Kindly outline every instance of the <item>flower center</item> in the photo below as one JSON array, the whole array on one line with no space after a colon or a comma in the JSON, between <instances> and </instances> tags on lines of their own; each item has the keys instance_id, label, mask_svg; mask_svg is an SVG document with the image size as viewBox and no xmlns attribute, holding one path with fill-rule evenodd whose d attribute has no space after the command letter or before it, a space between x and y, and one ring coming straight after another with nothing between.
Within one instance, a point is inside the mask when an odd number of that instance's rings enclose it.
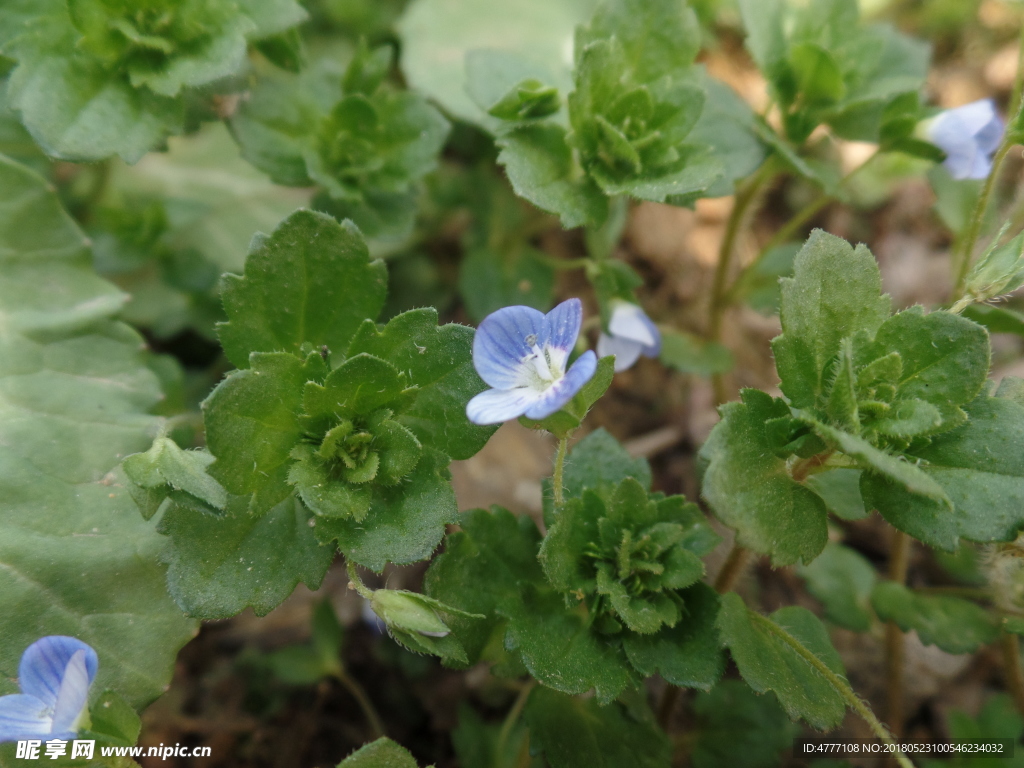
<instances>
[{"instance_id":1,"label":"flower center","mask_svg":"<svg viewBox=\"0 0 1024 768\"><path fill-rule=\"evenodd\" d=\"M547 389L564 376L564 356L560 351L546 344L542 350L535 342L534 342L531 353L524 358L524 363L532 367L532 371L535 375L534 386L540 389Z\"/></svg>"}]
</instances>

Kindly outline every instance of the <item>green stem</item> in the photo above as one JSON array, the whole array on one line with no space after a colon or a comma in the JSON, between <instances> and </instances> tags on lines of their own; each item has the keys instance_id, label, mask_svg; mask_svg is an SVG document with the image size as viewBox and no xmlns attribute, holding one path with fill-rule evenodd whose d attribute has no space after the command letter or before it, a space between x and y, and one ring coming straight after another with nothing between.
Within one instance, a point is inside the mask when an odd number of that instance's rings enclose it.
<instances>
[{"instance_id":1,"label":"green stem","mask_svg":"<svg viewBox=\"0 0 1024 768\"><path fill-rule=\"evenodd\" d=\"M508 713L500 729L495 746L493 768L502 768L504 761L503 757L512 729L518 721L527 702L529 696L536 684L536 680L531 680L523 686Z\"/></svg>"},{"instance_id":2,"label":"green stem","mask_svg":"<svg viewBox=\"0 0 1024 768\"><path fill-rule=\"evenodd\" d=\"M728 218L713 277L709 311L709 339L714 342L720 341L722 323L725 311L729 305L726 292L728 278L732 268L736 241L749 209L756 199L762 186L775 175L775 163L770 157L762 166L737 189L732 209ZM723 374L717 373L712 376L716 404L721 404L728 400Z\"/></svg>"},{"instance_id":3,"label":"green stem","mask_svg":"<svg viewBox=\"0 0 1024 768\"><path fill-rule=\"evenodd\" d=\"M751 558L752 552L735 542L715 580L714 587L718 593L723 594L732 590L745 569Z\"/></svg>"},{"instance_id":4,"label":"green stem","mask_svg":"<svg viewBox=\"0 0 1024 768\"><path fill-rule=\"evenodd\" d=\"M726 293L728 303L733 303L737 292L742 283L742 279L750 270L755 269L772 250L790 241L822 210L839 199L837 194L822 194L803 207L788 220L769 240L761 249L755 259L745 267ZM845 175L837 184L837 192L883 153L877 151L865 161Z\"/></svg>"},{"instance_id":5,"label":"green stem","mask_svg":"<svg viewBox=\"0 0 1024 768\"><path fill-rule=\"evenodd\" d=\"M902 735L904 718L904 692L903 688L904 666L904 638L902 630L892 621L886 625L885 641L887 710L887 719L897 738ZM894 529L891 543L888 575L890 580L900 584L905 583L908 569L911 538L901 531Z\"/></svg>"},{"instance_id":6,"label":"green stem","mask_svg":"<svg viewBox=\"0 0 1024 768\"><path fill-rule=\"evenodd\" d=\"M895 757L900 766L904 768L914 768L913 764L899 749L890 733L869 708L852 689L847 681L838 675L802 644L776 623L754 611L750 611L749 615L759 622L770 632L776 635L808 663L844 698L852 709L867 723L873 732L883 743L896 748Z\"/></svg>"},{"instance_id":7,"label":"green stem","mask_svg":"<svg viewBox=\"0 0 1024 768\"><path fill-rule=\"evenodd\" d=\"M954 296L959 297L963 296L968 273L973 260L972 256L978 239L1001 166L1012 147L1014 143L1010 136L1010 131L1007 131L993 159L992 168L986 180L975 207L960 249L954 260L956 267Z\"/></svg>"},{"instance_id":8,"label":"green stem","mask_svg":"<svg viewBox=\"0 0 1024 768\"><path fill-rule=\"evenodd\" d=\"M361 685L342 670L334 673L335 679L352 695L369 723L374 739L384 736L385 732L382 719L369 698L365 690Z\"/></svg>"},{"instance_id":9,"label":"green stem","mask_svg":"<svg viewBox=\"0 0 1024 768\"><path fill-rule=\"evenodd\" d=\"M555 508L556 510L562 507L564 503L564 485L563 481L564 471L564 467L567 451L568 437L562 437L559 440L555 458L552 482Z\"/></svg>"},{"instance_id":10,"label":"green stem","mask_svg":"<svg viewBox=\"0 0 1024 768\"><path fill-rule=\"evenodd\" d=\"M366 586L359 577L355 563L348 561L346 563L347 570L350 580L349 586L353 588L359 595L368 600L372 599L373 591Z\"/></svg>"}]
</instances>

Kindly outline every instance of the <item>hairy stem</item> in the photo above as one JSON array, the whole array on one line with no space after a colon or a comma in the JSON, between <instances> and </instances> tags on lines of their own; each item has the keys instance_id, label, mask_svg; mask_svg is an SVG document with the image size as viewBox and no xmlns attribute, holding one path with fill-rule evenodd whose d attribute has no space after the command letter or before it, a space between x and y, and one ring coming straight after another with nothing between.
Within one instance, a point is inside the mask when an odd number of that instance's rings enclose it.
<instances>
[{"instance_id":1,"label":"hairy stem","mask_svg":"<svg viewBox=\"0 0 1024 768\"><path fill-rule=\"evenodd\" d=\"M774 622L758 613L751 610L750 615L772 633L781 639L808 663L846 700L849 705L869 726L874 734L885 744L896 747L895 759L902 768L914 768L912 763L896 745L893 736L878 719L871 710L852 689L847 681L837 674L795 638Z\"/></svg>"},{"instance_id":2,"label":"hairy stem","mask_svg":"<svg viewBox=\"0 0 1024 768\"><path fill-rule=\"evenodd\" d=\"M363 583L358 574L356 564L350 561L346 561L347 572L350 580L349 585L352 588L361 596L365 599L370 600L373 595L373 590L370 589Z\"/></svg>"},{"instance_id":3,"label":"hairy stem","mask_svg":"<svg viewBox=\"0 0 1024 768\"><path fill-rule=\"evenodd\" d=\"M980 233L1001 166L1012 147L1013 142L1008 131L993 159L992 168L985 182L976 204L960 248L954 259L956 267L954 297L960 297L964 294L968 273L973 260L972 256Z\"/></svg>"},{"instance_id":4,"label":"hairy stem","mask_svg":"<svg viewBox=\"0 0 1024 768\"><path fill-rule=\"evenodd\" d=\"M536 680L532 679L521 688L500 729L495 746L493 768L502 768L504 762L503 757L512 729L518 721L527 702L529 696L536 684Z\"/></svg>"},{"instance_id":5,"label":"hairy stem","mask_svg":"<svg viewBox=\"0 0 1024 768\"><path fill-rule=\"evenodd\" d=\"M334 677L353 697L363 713L371 729L374 739L384 736L385 732L382 719L362 686L344 671L340 670L334 673Z\"/></svg>"},{"instance_id":6,"label":"hairy stem","mask_svg":"<svg viewBox=\"0 0 1024 768\"><path fill-rule=\"evenodd\" d=\"M839 199L837 194L828 194L822 193L794 214L769 240L761 249L755 259L745 267L726 293L728 303L732 303L742 283L743 276L757 267L772 250L790 241L820 212ZM875 152L869 158L846 174L837 184L837 190L841 189L883 153Z\"/></svg>"},{"instance_id":7,"label":"hairy stem","mask_svg":"<svg viewBox=\"0 0 1024 768\"><path fill-rule=\"evenodd\" d=\"M1024 672L1021 665L1019 645L1019 641L1016 635L1005 631L1001 633L1000 641L1007 687L1013 698L1019 712L1024 714Z\"/></svg>"},{"instance_id":8,"label":"hairy stem","mask_svg":"<svg viewBox=\"0 0 1024 768\"><path fill-rule=\"evenodd\" d=\"M734 544L716 578L714 584L714 589L721 594L732 591L750 561L752 555L751 551L734 542Z\"/></svg>"},{"instance_id":9,"label":"hairy stem","mask_svg":"<svg viewBox=\"0 0 1024 768\"><path fill-rule=\"evenodd\" d=\"M552 482L555 508L558 509L564 504L564 490L563 483L564 467L567 451L568 437L562 437L559 440L555 458Z\"/></svg>"},{"instance_id":10,"label":"hairy stem","mask_svg":"<svg viewBox=\"0 0 1024 768\"><path fill-rule=\"evenodd\" d=\"M902 735L904 719L904 692L903 687L904 657L904 634L895 623L889 622L886 627L885 642L885 652L887 676L886 685L886 716L894 735L898 738ZM894 529L891 543L888 575L890 580L900 584L905 583L907 575L911 538L901 531Z\"/></svg>"}]
</instances>

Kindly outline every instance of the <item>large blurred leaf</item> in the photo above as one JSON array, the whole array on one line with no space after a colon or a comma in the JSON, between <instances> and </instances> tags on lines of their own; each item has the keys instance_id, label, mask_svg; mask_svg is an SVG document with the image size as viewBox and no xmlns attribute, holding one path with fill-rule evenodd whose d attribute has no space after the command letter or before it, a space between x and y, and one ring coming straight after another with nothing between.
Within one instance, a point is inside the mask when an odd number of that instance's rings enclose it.
<instances>
[{"instance_id":1,"label":"large blurred leaf","mask_svg":"<svg viewBox=\"0 0 1024 768\"><path fill-rule=\"evenodd\" d=\"M113 160L109 190L104 203L113 204L141 197L162 199L166 207L169 225L168 243L175 249L194 248L223 271L241 272L253 232L271 232L284 217L309 201L310 191L277 186L240 156L240 151L223 124L217 122L188 137L170 139L167 153L151 153L133 166Z\"/></svg>"},{"instance_id":2,"label":"large blurred leaf","mask_svg":"<svg viewBox=\"0 0 1024 768\"><path fill-rule=\"evenodd\" d=\"M0 693L11 693L20 655L29 644L43 635L64 634L78 637L96 648L100 659L99 678L92 690L114 689L138 707L159 695L169 681L174 655L196 629L166 595L164 574L156 559L162 538L140 516L115 469L123 455L147 449L157 429L157 419L145 414L162 398L156 379L141 357L142 340L124 325L111 319L125 297L90 271L85 237L60 207L47 182L30 171L0 157L0 500ZM6 749L0 763L7 764Z\"/></svg>"},{"instance_id":3,"label":"large blurred leaf","mask_svg":"<svg viewBox=\"0 0 1024 768\"><path fill-rule=\"evenodd\" d=\"M479 124L486 121L486 114L470 97L466 89L465 54L476 49L497 49L517 53L529 62L545 69L550 75L550 82L564 94L572 89L573 40L575 27L589 19L598 4L597 0L509 0L500 3L489 0L414 0L398 24L398 31L403 43L402 66L409 84L439 102L443 108L457 118Z\"/></svg>"}]
</instances>

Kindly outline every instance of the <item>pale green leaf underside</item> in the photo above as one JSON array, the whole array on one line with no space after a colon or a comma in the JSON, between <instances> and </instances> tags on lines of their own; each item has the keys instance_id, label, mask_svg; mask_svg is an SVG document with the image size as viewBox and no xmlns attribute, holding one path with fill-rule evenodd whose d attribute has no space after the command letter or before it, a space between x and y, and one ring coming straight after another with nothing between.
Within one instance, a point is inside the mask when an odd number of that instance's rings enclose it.
<instances>
[{"instance_id":1,"label":"pale green leaf underside","mask_svg":"<svg viewBox=\"0 0 1024 768\"><path fill-rule=\"evenodd\" d=\"M78 637L96 648L100 659L99 677L92 690L114 689L138 707L156 697L169 681L174 656L196 629L166 595L164 572L156 561L162 538L141 518L116 469L122 456L149 448L158 426L155 418L145 414L161 397L157 382L140 355L142 340L125 326L109 319L121 302L120 293L91 273L84 236L62 210L43 178L0 157L0 369L0 531L0 692L6 693L24 648L42 635L65 634Z\"/></svg>"}]
</instances>

